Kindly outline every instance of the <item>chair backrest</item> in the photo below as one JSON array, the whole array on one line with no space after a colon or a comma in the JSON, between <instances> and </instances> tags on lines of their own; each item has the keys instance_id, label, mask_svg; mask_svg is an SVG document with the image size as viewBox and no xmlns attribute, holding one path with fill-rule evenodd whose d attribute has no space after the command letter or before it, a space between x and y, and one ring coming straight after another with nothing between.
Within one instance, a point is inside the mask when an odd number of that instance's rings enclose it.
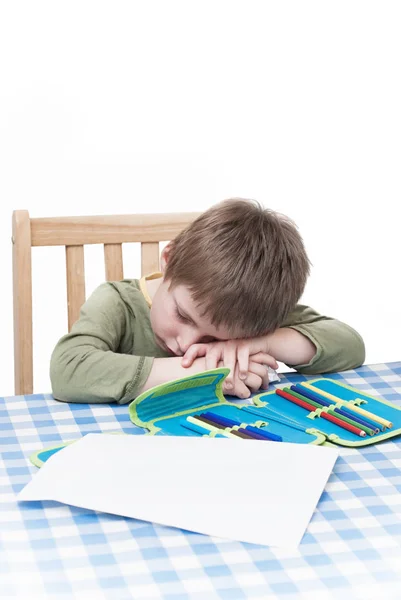
<instances>
[{"instance_id":1,"label":"chair backrest","mask_svg":"<svg viewBox=\"0 0 401 600\"><path fill-rule=\"evenodd\" d=\"M68 330L79 317L80 309L85 300L84 244L104 244L105 274L105 281L119 280L124 279L122 243L141 242L141 275L159 270L159 242L170 241L183 229L199 215L199 213L143 214L130 215L30 218L28 210L13 211L12 223L13 267L14 348L15 395L33 393L32 285L31 248L35 246L65 246L66 250L67 299L68 305Z\"/></svg>"}]
</instances>

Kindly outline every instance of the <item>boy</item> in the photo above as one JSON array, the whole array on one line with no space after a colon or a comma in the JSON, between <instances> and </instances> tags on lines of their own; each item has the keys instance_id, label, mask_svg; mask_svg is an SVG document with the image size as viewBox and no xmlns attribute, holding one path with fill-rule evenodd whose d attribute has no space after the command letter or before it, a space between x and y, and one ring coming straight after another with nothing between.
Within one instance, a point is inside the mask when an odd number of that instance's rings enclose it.
<instances>
[{"instance_id":1,"label":"boy","mask_svg":"<svg viewBox=\"0 0 401 600\"><path fill-rule=\"evenodd\" d=\"M303 373L321 373L355 368L363 363L365 354L363 341L357 332L344 323L319 315L312 309L297 303L304 289L309 271L309 263L302 240L295 225L284 216L263 208L254 201L231 199L211 207L178 235L161 253L161 272L140 279L105 283L98 287L82 307L79 319L68 334L61 338L52 354L50 372L54 398L69 402L107 402L128 403L142 392L158 384L222 365L230 367L230 374L224 382L224 392L244 398L268 384L267 366L277 368L277 359Z\"/></svg>"}]
</instances>

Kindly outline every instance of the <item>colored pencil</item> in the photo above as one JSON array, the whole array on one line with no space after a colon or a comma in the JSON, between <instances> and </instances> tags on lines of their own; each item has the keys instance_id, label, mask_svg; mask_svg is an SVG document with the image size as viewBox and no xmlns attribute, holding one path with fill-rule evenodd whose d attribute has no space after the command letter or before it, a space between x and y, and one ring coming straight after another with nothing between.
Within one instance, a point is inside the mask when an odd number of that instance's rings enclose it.
<instances>
[{"instance_id":1,"label":"colored pencil","mask_svg":"<svg viewBox=\"0 0 401 600\"><path fill-rule=\"evenodd\" d=\"M317 395L313 394L309 394L306 391L304 395L304 390L299 385L296 389L301 389L302 393L298 393L298 392L294 390L296 386L291 386L291 388L282 388L287 392L294 395L298 398L302 400L306 401L316 407L323 407L328 408L328 413L332 415L334 410L335 404L332 402L325 401L324 400L325 404L323 404L323 400L317 399ZM353 420L352 418L347 415L342 414L342 411L340 411L333 415L341 420L359 429L372 436L377 432L371 428L371 427ZM316 400L311 399L312 395Z\"/></svg>"},{"instance_id":2,"label":"colored pencil","mask_svg":"<svg viewBox=\"0 0 401 600\"><path fill-rule=\"evenodd\" d=\"M259 429L259 428L246 424L242 424L238 421L221 416L208 411L204 413L201 413L201 415L214 421L222 423L221 424L229 427L245 425L245 430L255 434L262 435L263 437L272 441L282 441L282 437L278 435L268 431Z\"/></svg>"},{"instance_id":3,"label":"colored pencil","mask_svg":"<svg viewBox=\"0 0 401 600\"><path fill-rule=\"evenodd\" d=\"M213 432L208 429L205 428L193 423L187 422L186 420L182 419L180 423L181 426L193 432L200 434L201 436L212 437L227 437L219 433L213 436Z\"/></svg>"},{"instance_id":4,"label":"colored pencil","mask_svg":"<svg viewBox=\"0 0 401 600\"><path fill-rule=\"evenodd\" d=\"M248 428L241 428L236 431L244 433L251 437L253 439L265 441L271 441L273 440L269 440L264 436L258 433L259 432L255 433L249 431Z\"/></svg>"},{"instance_id":5,"label":"colored pencil","mask_svg":"<svg viewBox=\"0 0 401 600\"><path fill-rule=\"evenodd\" d=\"M337 407L333 409L336 413L342 414L342 415L351 419L356 423L364 426L373 430L374 433L376 434L380 432L384 426L378 427L378 424L374 423L366 418L364 420L358 416L350 411L346 410L344 405L340 408Z\"/></svg>"},{"instance_id":6,"label":"colored pencil","mask_svg":"<svg viewBox=\"0 0 401 600\"><path fill-rule=\"evenodd\" d=\"M193 416L195 417L194 418L216 428L220 430L226 430L226 426L211 419L202 415L197 414Z\"/></svg>"},{"instance_id":7,"label":"colored pencil","mask_svg":"<svg viewBox=\"0 0 401 600\"><path fill-rule=\"evenodd\" d=\"M367 427L358 423L352 419L348 417L335 412L333 408L328 408L327 412L349 424L360 429L366 433L367 435L372 436L375 434L375 431L369 427Z\"/></svg>"},{"instance_id":8,"label":"colored pencil","mask_svg":"<svg viewBox=\"0 0 401 600\"><path fill-rule=\"evenodd\" d=\"M304 390L306 389L299 385L292 385L290 388L291 391L298 393L303 396L320 404L326 406L330 406L333 402L333 401L325 399L321 397L309 390Z\"/></svg>"},{"instance_id":9,"label":"colored pencil","mask_svg":"<svg viewBox=\"0 0 401 600\"><path fill-rule=\"evenodd\" d=\"M361 437L366 437L366 433L358 428L355 427L329 414L322 410L320 414L321 417L332 422L337 425ZM280 389L276 389L275 392L279 395L309 411L313 412L317 409L312 405Z\"/></svg>"},{"instance_id":10,"label":"colored pencil","mask_svg":"<svg viewBox=\"0 0 401 600\"><path fill-rule=\"evenodd\" d=\"M393 423L386 419L361 408L358 404L358 406L352 404L352 410L354 410L367 417L383 425L389 429L393 427ZM355 400L362 400L364 399L359 398L355 398ZM349 404L348 407L350 408Z\"/></svg>"},{"instance_id":11,"label":"colored pencil","mask_svg":"<svg viewBox=\"0 0 401 600\"><path fill-rule=\"evenodd\" d=\"M232 430L232 434L237 437L238 437L245 439L253 439L253 440L257 439L257 438L248 434L242 430Z\"/></svg>"},{"instance_id":12,"label":"colored pencil","mask_svg":"<svg viewBox=\"0 0 401 600\"><path fill-rule=\"evenodd\" d=\"M230 432L223 430L222 430L215 426L210 425L203 421L191 416L188 416L186 419L188 422L198 426L203 427L207 430L211 432L217 433L223 435L224 437L228 437L232 438L233 436Z\"/></svg>"},{"instance_id":13,"label":"colored pencil","mask_svg":"<svg viewBox=\"0 0 401 600\"><path fill-rule=\"evenodd\" d=\"M315 393L321 394L323 396L332 400L337 403L345 404L348 410L354 411L358 413L367 417L373 421L381 424L390 429L393 425L391 422L371 412L361 408L360 406L354 404L350 404L350 402L337 397L327 392L313 387L313 385L306 382L303 385L310 389ZM362 400L359 398L355 398L355 400Z\"/></svg>"},{"instance_id":14,"label":"colored pencil","mask_svg":"<svg viewBox=\"0 0 401 600\"><path fill-rule=\"evenodd\" d=\"M250 432L246 431L245 429L241 427L238 429L231 429L229 432L223 425L216 422L211 419L206 418L199 415L195 415L195 418L212 427L216 428L219 432L223 432L223 433L236 435L240 437L250 439L260 439Z\"/></svg>"},{"instance_id":15,"label":"colored pencil","mask_svg":"<svg viewBox=\"0 0 401 600\"><path fill-rule=\"evenodd\" d=\"M265 430L266 429L259 428L249 425L247 425L245 429L248 431L252 432L269 440L272 441L282 442L283 440L281 436Z\"/></svg>"},{"instance_id":16,"label":"colored pencil","mask_svg":"<svg viewBox=\"0 0 401 600\"><path fill-rule=\"evenodd\" d=\"M283 390L284 391L292 396L293 396L315 407L320 409L324 407L324 405L316 401L311 399L308 397L303 396L297 392L294 391L287 387L284 387Z\"/></svg>"},{"instance_id":17,"label":"colored pencil","mask_svg":"<svg viewBox=\"0 0 401 600\"><path fill-rule=\"evenodd\" d=\"M241 426L241 422L230 418L213 413L209 411L205 411L207 412L201 413L201 416L215 420L223 425L227 427Z\"/></svg>"},{"instance_id":18,"label":"colored pencil","mask_svg":"<svg viewBox=\"0 0 401 600\"><path fill-rule=\"evenodd\" d=\"M290 390L297 391L302 395L306 397L321 403L327 406L331 406L335 411L350 419L354 419L358 423L366 427L374 430L374 433L378 433L377 423L372 421L368 422L358 418L354 418L354 414L349 409L349 411L345 409L345 404L339 398L341 408L333 408L337 403L332 399L327 399L300 384L300 385L291 386ZM352 414L343 414L343 409L345 413L348 412Z\"/></svg>"}]
</instances>

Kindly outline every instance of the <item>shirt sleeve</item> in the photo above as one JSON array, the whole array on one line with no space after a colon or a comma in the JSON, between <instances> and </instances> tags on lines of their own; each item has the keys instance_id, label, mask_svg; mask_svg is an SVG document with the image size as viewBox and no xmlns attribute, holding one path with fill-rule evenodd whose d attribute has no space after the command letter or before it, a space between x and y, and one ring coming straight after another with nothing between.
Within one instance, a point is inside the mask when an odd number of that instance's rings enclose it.
<instances>
[{"instance_id":1,"label":"shirt sleeve","mask_svg":"<svg viewBox=\"0 0 401 600\"><path fill-rule=\"evenodd\" d=\"M81 309L80 317L69 333L60 339L52 354L50 364L50 376L53 394L56 399L68 402L87 403L105 403L116 402L120 404L126 403L134 399L147 380L153 364L153 358L128 354L122 354L118 352L122 337L125 333L128 315L127 307L118 292L111 285L103 284L96 289Z\"/></svg>"},{"instance_id":2,"label":"shirt sleeve","mask_svg":"<svg viewBox=\"0 0 401 600\"><path fill-rule=\"evenodd\" d=\"M360 334L348 325L336 319L321 315L308 306L298 304L282 326L294 329L307 337L316 347L316 354L309 363L300 365L288 365L301 373L310 374L337 372L356 368L362 365L365 359L365 345Z\"/></svg>"}]
</instances>

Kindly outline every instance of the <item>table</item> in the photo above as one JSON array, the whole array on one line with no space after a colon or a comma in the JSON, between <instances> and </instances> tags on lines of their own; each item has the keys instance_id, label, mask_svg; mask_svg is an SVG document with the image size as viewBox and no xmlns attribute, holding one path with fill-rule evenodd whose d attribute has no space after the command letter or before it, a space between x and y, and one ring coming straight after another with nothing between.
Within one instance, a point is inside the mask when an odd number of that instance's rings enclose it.
<instances>
[{"instance_id":1,"label":"table","mask_svg":"<svg viewBox=\"0 0 401 600\"><path fill-rule=\"evenodd\" d=\"M122 431L132 434L144 434L129 419L128 406L68 404L55 401L49 393L0 398L0 483L1 497L0 538L0 598L93 598L185 600L222 600L261 599L300 600L401 598L401 438L358 450L343 448L301 544L296 551L286 551L268 547L223 540L141 521L93 512L52 502L17 503L15 496L37 470L29 461L29 455L40 448L75 439L90 432ZM401 405L401 362L363 366L358 369L328 376ZM294 373L282 375L282 382L297 382L312 378Z\"/></svg>"}]
</instances>

